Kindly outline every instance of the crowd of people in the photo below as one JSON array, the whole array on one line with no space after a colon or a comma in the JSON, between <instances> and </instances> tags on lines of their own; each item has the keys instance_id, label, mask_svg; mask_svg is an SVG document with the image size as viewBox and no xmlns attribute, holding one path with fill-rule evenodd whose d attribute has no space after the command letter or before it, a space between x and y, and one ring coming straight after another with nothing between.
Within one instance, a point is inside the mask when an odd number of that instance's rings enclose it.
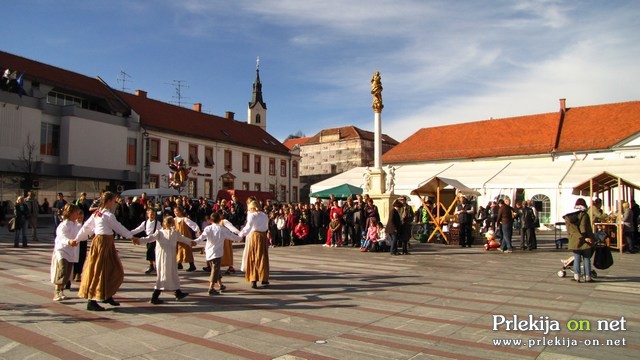
<instances>
[{"instance_id":1,"label":"crowd of people","mask_svg":"<svg viewBox=\"0 0 640 360\"><path fill-rule=\"evenodd\" d=\"M177 301L188 295L180 290L178 271L188 264L187 272L197 271L192 247L204 242L205 271L210 272L209 295L217 295L227 288L222 282L223 266L227 274L235 272L232 243L246 239L241 268L252 288L269 287L269 247L321 244L327 248L346 247L358 248L363 252L388 252L392 255L408 255L412 223L422 224L424 234L430 234L434 218L442 214L442 206L435 206L429 198L420 199L422 204L415 212L403 195L394 201L386 224L382 224L377 207L368 195L358 195L339 202L333 195L327 203L319 198L312 204L285 204L270 200L262 201L251 198L244 204L234 194L230 200L219 199L215 202L202 198L192 200L185 196L170 197L158 202L145 196L124 198L119 195L104 191L100 198L90 202L84 193L74 201L68 203L60 192L53 205L56 227L55 249L52 259L51 281L55 284L54 301L65 300L64 290L69 289L72 281L80 282L78 296L88 299L87 310L104 311L97 301L118 306L113 297L123 281L124 273L113 241L119 238L130 239L135 245L146 244L145 258L149 264L144 273L156 273L157 279L150 303L161 304L160 294L165 291L173 291ZM513 208L509 198L494 201L476 210L472 201L460 193L454 212L459 229L460 247L470 247L473 243L472 227L474 222L480 232L493 235L500 240L499 250L507 254L513 251L512 237L514 228L521 233L521 250L535 250L537 246L535 229L540 225L538 212L530 201L517 202ZM15 228L15 246L28 246L26 235L27 224L32 223L32 238L37 240L37 201L30 191L25 198L18 197L14 206ZM624 206L624 236L628 252L637 252L637 214L637 204L628 204ZM590 259L589 246L585 246L585 238L590 239L591 230L583 229L579 245L575 245L575 226L569 226L569 248L582 258ZM595 199L591 213L596 221L602 220L601 200ZM581 211L587 205L580 203L575 206ZM87 243L90 238L92 246L87 255ZM583 226L584 219L580 218L578 227Z\"/></svg>"}]
</instances>

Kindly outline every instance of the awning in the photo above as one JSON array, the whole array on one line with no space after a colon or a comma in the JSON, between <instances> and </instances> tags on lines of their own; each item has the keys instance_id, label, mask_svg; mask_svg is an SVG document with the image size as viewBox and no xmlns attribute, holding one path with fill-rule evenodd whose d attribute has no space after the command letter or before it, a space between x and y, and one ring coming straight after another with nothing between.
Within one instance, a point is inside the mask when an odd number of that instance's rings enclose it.
<instances>
[{"instance_id":1,"label":"awning","mask_svg":"<svg viewBox=\"0 0 640 360\"><path fill-rule=\"evenodd\" d=\"M434 177L417 188L411 191L411 195L433 195L437 194L438 190L442 190L446 188L453 188L465 195L469 195L478 196L481 194L479 192L469 188L457 180L447 178L439 177Z\"/></svg>"},{"instance_id":2,"label":"awning","mask_svg":"<svg viewBox=\"0 0 640 360\"><path fill-rule=\"evenodd\" d=\"M345 184L315 192L310 194L310 198L321 198L328 199L332 195L334 195L336 199L345 200L349 197L354 195L358 195L364 193L362 188L345 183Z\"/></svg>"}]
</instances>

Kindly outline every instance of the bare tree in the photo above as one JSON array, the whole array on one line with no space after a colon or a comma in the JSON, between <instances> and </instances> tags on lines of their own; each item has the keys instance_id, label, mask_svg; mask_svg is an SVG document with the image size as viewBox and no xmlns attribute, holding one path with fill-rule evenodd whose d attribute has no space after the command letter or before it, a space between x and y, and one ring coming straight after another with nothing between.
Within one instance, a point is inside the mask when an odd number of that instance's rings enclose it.
<instances>
[{"instance_id":1,"label":"bare tree","mask_svg":"<svg viewBox=\"0 0 640 360\"><path fill-rule=\"evenodd\" d=\"M298 132L289 135L285 140L286 141L291 139L302 138L306 136L305 133L300 130L296 131Z\"/></svg>"},{"instance_id":2,"label":"bare tree","mask_svg":"<svg viewBox=\"0 0 640 360\"><path fill-rule=\"evenodd\" d=\"M16 181L20 181L20 187L24 189L25 193L33 188L34 182L38 177L38 168L37 164L39 161L37 157L36 144L31 141L30 133L28 134L20 156L18 158L19 162L12 162L13 167L20 173L22 173L22 179Z\"/></svg>"}]
</instances>

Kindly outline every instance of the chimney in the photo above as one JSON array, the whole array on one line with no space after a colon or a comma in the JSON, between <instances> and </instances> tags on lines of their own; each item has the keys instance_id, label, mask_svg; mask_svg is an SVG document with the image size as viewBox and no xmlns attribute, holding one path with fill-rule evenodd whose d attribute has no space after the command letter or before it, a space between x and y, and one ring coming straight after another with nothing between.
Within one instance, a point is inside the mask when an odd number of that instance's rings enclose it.
<instances>
[{"instance_id":1,"label":"chimney","mask_svg":"<svg viewBox=\"0 0 640 360\"><path fill-rule=\"evenodd\" d=\"M143 98L147 98L147 92L142 90L136 90L136 95Z\"/></svg>"},{"instance_id":2,"label":"chimney","mask_svg":"<svg viewBox=\"0 0 640 360\"><path fill-rule=\"evenodd\" d=\"M560 104L560 111L563 113L567 112L566 111L566 99L562 98L560 100L559 98Z\"/></svg>"},{"instance_id":3,"label":"chimney","mask_svg":"<svg viewBox=\"0 0 640 360\"><path fill-rule=\"evenodd\" d=\"M234 120L234 117L235 113L230 111L226 111L225 113L225 117L230 120Z\"/></svg>"},{"instance_id":4,"label":"chimney","mask_svg":"<svg viewBox=\"0 0 640 360\"><path fill-rule=\"evenodd\" d=\"M193 106L193 110L197 112L202 112L202 104L200 103L194 103Z\"/></svg>"}]
</instances>

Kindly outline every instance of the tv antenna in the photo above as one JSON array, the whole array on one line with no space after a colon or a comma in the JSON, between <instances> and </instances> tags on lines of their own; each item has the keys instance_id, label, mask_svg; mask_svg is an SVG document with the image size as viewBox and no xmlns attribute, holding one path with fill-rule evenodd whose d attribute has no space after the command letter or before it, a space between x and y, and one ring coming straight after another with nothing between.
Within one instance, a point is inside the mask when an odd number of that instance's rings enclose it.
<instances>
[{"instance_id":1,"label":"tv antenna","mask_svg":"<svg viewBox=\"0 0 640 360\"><path fill-rule=\"evenodd\" d=\"M184 97L182 94L182 89L185 88L189 88L189 86L185 84L187 82L183 80L174 80L170 83L166 84L171 85L175 88L175 95L171 97L177 100L172 102L173 103L179 105L177 106L182 106L182 100L187 98L189 97Z\"/></svg>"},{"instance_id":2,"label":"tv antenna","mask_svg":"<svg viewBox=\"0 0 640 360\"><path fill-rule=\"evenodd\" d=\"M117 79L117 82L122 84L121 90L124 92L130 88L125 88L126 81L127 83L127 78L131 78L131 76L127 73L125 71L121 70L119 75Z\"/></svg>"}]
</instances>

